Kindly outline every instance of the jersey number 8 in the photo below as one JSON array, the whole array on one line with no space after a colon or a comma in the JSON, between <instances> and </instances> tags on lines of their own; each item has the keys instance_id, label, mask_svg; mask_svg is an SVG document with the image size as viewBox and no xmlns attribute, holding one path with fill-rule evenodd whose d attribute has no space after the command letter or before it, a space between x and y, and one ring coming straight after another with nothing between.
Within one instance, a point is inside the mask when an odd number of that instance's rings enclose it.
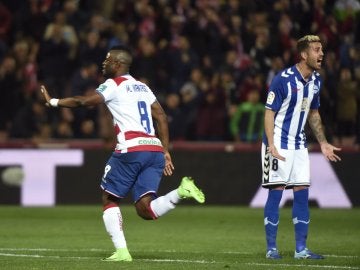
<instances>
[{"instance_id":1,"label":"jersey number 8","mask_svg":"<svg viewBox=\"0 0 360 270\"><path fill-rule=\"evenodd\" d=\"M138 108L140 116L140 120L142 124L142 125L147 133L150 134L151 132L150 123L149 114L148 114L146 105L145 101L139 101L138 104Z\"/></svg>"}]
</instances>

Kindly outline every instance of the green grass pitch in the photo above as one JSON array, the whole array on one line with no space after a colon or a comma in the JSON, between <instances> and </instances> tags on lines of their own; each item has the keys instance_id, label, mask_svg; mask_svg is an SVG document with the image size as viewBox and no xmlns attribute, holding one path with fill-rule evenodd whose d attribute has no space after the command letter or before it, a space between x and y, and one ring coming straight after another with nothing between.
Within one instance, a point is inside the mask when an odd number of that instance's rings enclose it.
<instances>
[{"instance_id":1,"label":"green grass pitch","mask_svg":"<svg viewBox=\"0 0 360 270\"><path fill-rule=\"evenodd\" d=\"M360 269L360 208L347 210L311 208L311 222L308 243L310 249L326 256L326 260L293 260L294 235L290 208L281 209L278 242L278 246L283 256L283 260L271 261L265 259L265 246L262 210L236 206L212 206L183 204L157 221L144 221L137 216L132 205L127 205L122 208L125 230L128 246L134 261L129 263L104 262L100 259L112 254L113 248L111 241L104 229L101 206L59 206L51 208L26 208L11 206L0 206L0 269L12 270L21 269L95 269L99 270L112 269L249 269Z\"/></svg>"}]
</instances>

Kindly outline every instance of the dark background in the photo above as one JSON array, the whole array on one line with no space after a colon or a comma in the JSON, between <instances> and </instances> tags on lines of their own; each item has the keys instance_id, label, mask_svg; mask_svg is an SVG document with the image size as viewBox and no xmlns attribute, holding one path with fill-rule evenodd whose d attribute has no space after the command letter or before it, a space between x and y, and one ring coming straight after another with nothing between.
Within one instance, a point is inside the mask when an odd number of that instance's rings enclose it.
<instances>
[{"instance_id":1,"label":"dark background","mask_svg":"<svg viewBox=\"0 0 360 270\"><path fill-rule=\"evenodd\" d=\"M261 178L261 162L259 151L249 151L245 150L229 152L214 148L210 151L202 150L176 150L172 151L173 160L176 167L173 177L163 177L159 191L159 196L177 187L182 176L192 176L200 188L206 193L206 204L243 205L248 205L260 186ZM97 149L99 150L84 150L84 165L80 167L58 167L56 171L56 204L100 204L101 200L99 184L106 162L112 151ZM331 163L339 179L353 206L360 206L360 198L359 194L360 186L360 154L356 152L341 153L342 161L337 163ZM1 180L0 185L0 204L20 204L20 188L6 186ZM123 203L131 203L132 199L130 195ZM7 167L0 167L0 173Z\"/></svg>"}]
</instances>

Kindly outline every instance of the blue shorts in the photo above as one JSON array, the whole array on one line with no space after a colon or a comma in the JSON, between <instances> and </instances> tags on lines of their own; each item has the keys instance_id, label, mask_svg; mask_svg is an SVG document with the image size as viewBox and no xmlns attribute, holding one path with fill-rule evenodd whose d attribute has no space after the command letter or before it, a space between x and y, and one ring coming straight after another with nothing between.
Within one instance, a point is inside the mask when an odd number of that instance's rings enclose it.
<instances>
[{"instance_id":1,"label":"blue shorts","mask_svg":"<svg viewBox=\"0 0 360 270\"><path fill-rule=\"evenodd\" d=\"M119 198L123 198L127 196L130 190L131 191L135 202L139 200L143 196L147 194L156 194L159 186L165 165L165 160L163 152L139 152L119 153L113 152L106 165L103 177L100 185L103 190L110 194Z\"/></svg>"}]
</instances>

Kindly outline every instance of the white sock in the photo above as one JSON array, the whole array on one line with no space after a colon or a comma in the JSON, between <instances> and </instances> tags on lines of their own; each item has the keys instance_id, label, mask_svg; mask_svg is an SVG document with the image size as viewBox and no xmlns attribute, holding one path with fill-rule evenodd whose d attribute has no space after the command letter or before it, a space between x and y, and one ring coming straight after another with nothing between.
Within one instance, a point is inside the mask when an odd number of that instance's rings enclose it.
<instances>
[{"instance_id":1,"label":"white sock","mask_svg":"<svg viewBox=\"0 0 360 270\"><path fill-rule=\"evenodd\" d=\"M155 217L159 217L165 214L176 207L176 205L181 199L178 194L176 189L164 195L150 202L150 207L155 215L157 216Z\"/></svg>"},{"instance_id":2,"label":"white sock","mask_svg":"<svg viewBox=\"0 0 360 270\"><path fill-rule=\"evenodd\" d=\"M103 213L103 219L105 226L106 230L109 234L114 245L116 249L121 248L125 248L127 247L122 226L123 222L121 212L119 207L111 207L106 209Z\"/></svg>"}]
</instances>

